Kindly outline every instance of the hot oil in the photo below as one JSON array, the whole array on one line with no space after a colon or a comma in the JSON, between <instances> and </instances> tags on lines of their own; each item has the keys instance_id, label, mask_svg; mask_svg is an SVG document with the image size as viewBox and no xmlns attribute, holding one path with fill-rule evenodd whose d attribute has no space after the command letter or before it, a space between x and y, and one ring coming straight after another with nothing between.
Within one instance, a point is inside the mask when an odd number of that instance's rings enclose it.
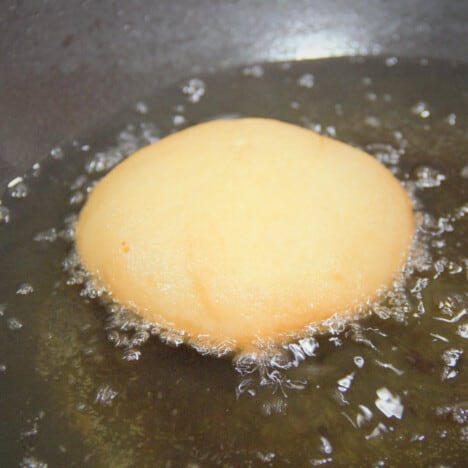
<instances>
[{"instance_id":1,"label":"hot oil","mask_svg":"<svg viewBox=\"0 0 468 468\"><path fill-rule=\"evenodd\" d=\"M0 371L9 403L3 414L10 423L5 436L15 450L11 462L29 464L108 466L296 466L332 464L340 466L462 465L468 434L468 415L465 343L468 335L467 250L468 188L467 122L466 117L468 70L466 65L426 60L410 61L392 57L340 59L260 65L192 78L135 105L92 135L51 151L51 156L23 177L12 181L3 196L0 214L2 355ZM101 293L92 287L83 288L84 277L71 256L74 219L94 184L114 165L139 148L171 132L208 119L241 116L273 117L305 126L365 149L383 162L412 192L419 223L418 238L403 283L397 284L368 317L347 324L334 320L327 334L310 334L285 346L268 359L260 360L255 356L212 358L180 345L185 336L167 332L115 306L106 311L93 297Z\"/></svg>"}]
</instances>

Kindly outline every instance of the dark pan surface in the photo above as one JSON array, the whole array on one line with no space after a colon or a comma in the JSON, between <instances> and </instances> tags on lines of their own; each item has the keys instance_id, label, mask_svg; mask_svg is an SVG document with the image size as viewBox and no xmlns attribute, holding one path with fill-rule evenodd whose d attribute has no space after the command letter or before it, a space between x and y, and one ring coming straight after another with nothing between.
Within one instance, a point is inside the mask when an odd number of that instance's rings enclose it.
<instances>
[{"instance_id":1,"label":"dark pan surface","mask_svg":"<svg viewBox=\"0 0 468 468\"><path fill-rule=\"evenodd\" d=\"M465 59L468 33L468 3L462 0L446 2L435 0L396 1L340 0L321 1L247 0L224 1L202 0L174 1L122 0L98 2L49 0L35 1L5 1L0 16L0 113L0 186L44 156L52 147L93 128L124 105L152 92L157 87L197 72L257 62L362 54L396 54L402 56L427 56Z\"/></svg>"}]
</instances>

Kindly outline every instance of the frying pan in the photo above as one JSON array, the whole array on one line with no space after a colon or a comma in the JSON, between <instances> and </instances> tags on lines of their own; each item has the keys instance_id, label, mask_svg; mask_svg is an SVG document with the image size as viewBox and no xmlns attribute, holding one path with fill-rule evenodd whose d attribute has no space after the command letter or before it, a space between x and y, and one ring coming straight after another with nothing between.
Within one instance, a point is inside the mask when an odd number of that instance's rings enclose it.
<instances>
[{"instance_id":1,"label":"frying pan","mask_svg":"<svg viewBox=\"0 0 468 468\"><path fill-rule=\"evenodd\" d=\"M2 4L0 18L0 187L4 188L13 177L23 174L32 164L45 158L51 149L98 128L125 107L165 86L198 73L220 71L233 66L267 62L361 55L395 55L401 57L425 57L466 61L468 33L468 3L462 0L447 2L435 0L375 0L286 1L282 0L188 0L184 1L104 0L100 2L70 0L12 1ZM11 434L2 416L0 465L15 467L25 450L25 442L17 437L18 430L13 422ZM9 376L8 394L1 391L2 406L9 415L33 413L32 407L41 405L33 398L16 398L13 383L22 379L20 371L17 376ZM25 363L36 350L33 342L25 347ZM8 249L20 248L21 235L18 244L9 244ZM61 430L52 426L48 428L50 434ZM81 442L77 440L69 443L79 448ZM28 392L34 396L34 387Z\"/></svg>"}]
</instances>

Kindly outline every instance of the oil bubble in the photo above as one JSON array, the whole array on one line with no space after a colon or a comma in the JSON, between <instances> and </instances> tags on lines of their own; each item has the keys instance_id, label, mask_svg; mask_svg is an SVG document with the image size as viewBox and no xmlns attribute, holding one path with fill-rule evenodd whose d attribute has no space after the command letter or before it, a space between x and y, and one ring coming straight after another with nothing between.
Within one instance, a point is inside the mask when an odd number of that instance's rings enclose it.
<instances>
[{"instance_id":1,"label":"oil bubble","mask_svg":"<svg viewBox=\"0 0 468 468\"><path fill-rule=\"evenodd\" d=\"M264 70L262 66L260 65L254 65L249 67L245 67L242 71L243 75L256 78L262 78L264 74Z\"/></svg>"},{"instance_id":2,"label":"oil bubble","mask_svg":"<svg viewBox=\"0 0 468 468\"><path fill-rule=\"evenodd\" d=\"M13 198L19 199L26 198L28 194L29 190L27 186L24 181L23 177L16 177L10 181L7 185L9 195Z\"/></svg>"},{"instance_id":3,"label":"oil bubble","mask_svg":"<svg viewBox=\"0 0 468 468\"><path fill-rule=\"evenodd\" d=\"M182 86L182 91L188 98L189 102L194 103L198 103L202 97L206 92L206 87L205 83L201 80L197 78L191 78L187 83Z\"/></svg>"},{"instance_id":4,"label":"oil bubble","mask_svg":"<svg viewBox=\"0 0 468 468\"><path fill-rule=\"evenodd\" d=\"M128 361L136 361L140 359L141 355L141 351L134 349L126 349L123 355L123 360Z\"/></svg>"},{"instance_id":5,"label":"oil bubble","mask_svg":"<svg viewBox=\"0 0 468 468\"><path fill-rule=\"evenodd\" d=\"M392 145L388 144L378 143L374 143L366 146L366 150L370 153L374 155L379 161L385 165L390 166L397 165L400 161L401 150L396 149Z\"/></svg>"},{"instance_id":6,"label":"oil bubble","mask_svg":"<svg viewBox=\"0 0 468 468\"><path fill-rule=\"evenodd\" d=\"M465 426L460 429L460 441L465 442L465 443L468 442L468 426Z\"/></svg>"},{"instance_id":7,"label":"oil bubble","mask_svg":"<svg viewBox=\"0 0 468 468\"><path fill-rule=\"evenodd\" d=\"M21 460L20 464L20 468L48 468L48 464L46 463L34 456L26 456Z\"/></svg>"},{"instance_id":8,"label":"oil bubble","mask_svg":"<svg viewBox=\"0 0 468 468\"><path fill-rule=\"evenodd\" d=\"M370 421L371 421L373 417L373 413L372 412L368 407L360 403L359 407L359 411L356 417L356 425L357 427L361 427L365 425Z\"/></svg>"},{"instance_id":9,"label":"oil bubble","mask_svg":"<svg viewBox=\"0 0 468 468\"><path fill-rule=\"evenodd\" d=\"M15 317L11 317L7 319L7 325L8 329L14 331L19 330L23 327L23 323L20 320Z\"/></svg>"},{"instance_id":10,"label":"oil bubble","mask_svg":"<svg viewBox=\"0 0 468 468\"><path fill-rule=\"evenodd\" d=\"M32 165L31 172L32 177L37 177L40 175L41 165L39 162L37 162Z\"/></svg>"},{"instance_id":11,"label":"oil bubble","mask_svg":"<svg viewBox=\"0 0 468 468\"><path fill-rule=\"evenodd\" d=\"M142 114L147 114L149 109L148 108L147 104L141 101L140 101L135 104L135 109L137 113Z\"/></svg>"},{"instance_id":12,"label":"oil bubble","mask_svg":"<svg viewBox=\"0 0 468 468\"><path fill-rule=\"evenodd\" d=\"M10 220L10 211L7 207L2 205L0 200L0 226L6 224L8 224Z\"/></svg>"},{"instance_id":13,"label":"oil bubble","mask_svg":"<svg viewBox=\"0 0 468 468\"><path fill-rule=\"evenodd\" d=\"M393 395L387 388L383 387L376 391L378 397L375 402L376 407L388 418L394 417L398 419L402 419L404 408L398 395Z\"/></svg>"},{"instance_id":14,"label":"oil bubble","mask_svg":"<svg viewBox=\"0 0 468 468\"><path fill-rule=\"evenodd\" d=\"M57 229L53 228L51 228L43 231L39 232L35 235L33 239L37 242L55 242L57 239Z\"/></svg>"},{"instance_id":15,"label":"oil bubble","mask_svg":"<svg viewBox=\"0 0 468 468\"><path fill-rule=\"evenodd\" d=\"M322 436L320 438L320 451L325 454L328 455L329 455L333 452L333 448L331 443L330 442L326 437Z\"/></svg>"},{"instance_id":16,"label":"oil bubble","mask_svg":"<svg viewBox=\"0 0 468 468\"><path fill-rule=\"evenodd\" d=\"M64 157L64 153L62 148L60 147L56 147L50 150L50 154L53 159L59 160L63 158Z\"/></svg>"},{"instance_id":17,"label":"oil bubble","mask_svg":"<svg viewBox=\"0 0 468 468\"><path fill-rule=\"evenodd\" d=\"M105 153L98 153L91 158L88 162L86 166L86 171L90 174L103 172L109 170L121 161L123 157L123 155L117 152L113 154Z\"/></svg>"},{"instance_id":18,"label":"oil bubble","mask_svg":"<svg viewBox=\"0 0 468 468\"><path fill-rule=\"evenodd\" d=\"M325 128L325 133L329 136L333 138L336 137L336 128L333 126L330 125Z\"/></svg>"},{"instance_id":19,"label":"oil bubble","mask_svg":"<svg viewBox=\"0 0 468 468\"><path fill-rule=\"evenodd\" d=\"M450 113L445 119L445 120L448 124L452 126L456 125L457 118L456 114L452 113Z\"/></svg>"},{"instance_id":20,"label":"oil bubble","mask_svg":"<svg viewBox=\"0 0 468 468\"><path fill-rule=\"evenodd\" d=\"M430 188L439 187L446 178L444 174L437 170L429 166L420 166L415 169L414 174L416 181L416 186L423 189L426 188Z\"/></svg>"},{"instance_id":21,"label":"oil bubble","mask_svg":"<svg viewBox=\"0 0 468 468\"><path fill-rule=\"evenodd\" d=\"M32 285L28 283L22 283L18 288L16 292L17 295L28 295L35 291Z\"/></svg>"},{"instance_id":22,"label":"oil bubble","mask_svg":"<svg viewBox=\"0 0 468 468\"><path fill-rule=\"evenodd\" d=\"M377 359L375 359L374 362L381 367L385 369L388 369L392 371L399 376L403 375L404 373L404 371L397 368L393 365L392 364L383 362Z\"/></svg>"},{"instance_id":23,"label":"oil bubble","mask_svg":"<svg viewBox=\"0 0 468 468\"><path fill-rule=\"evenodd\" d=\"M436 407L435 414L440 417L447 417L456 423L462 425L468 423L468 405L466 402L456 403Z\"/></svg>"},{"instance_id":24,"label":"oil bubble","mask_svg":"<svg viewBox=\"0 0 468 468\"><path fill-rule=\"evenodd\" d=\"M72 205L79 205L85 200L85 196L83 192L79 191L77 191L70 196L69 200L69 204Z\"/></svg>"},{"instance_id":25,"label":"oil bubble","mask_svg":"<svg viewBox=\"0 0 468 468\"><path fill-rule=\"evenodd\" d=\"M370 127L377 128L381 126L381 122L380 119L374 116L368 116L364 118L364 124Z\"/></svg>"},{"instance_id":26,"label":"oil bubble","mask_svg":"<svg viewBox=\"0 0 468 468\"><path fill-rule=\"evenodd\" d=\"M337 104L335 104L334 108L336 115L341 117L344 114L343 105L339 103Z\"/></svg>"},{"instance_id":27,"label":"oil bubble","mask_svg":"<svg viewBox=\"0 0 468 468\"><path fill-rule=\"evenodd\" d=\"M451 348L447 350L442 354L442 359L445 364L445 366L442 371L442 380L448 380L457 377L459 372L457 368L460 359L463 354L463 350L456 348Z\"/></svg>"},{"instance_id":28,"label":"oil bubble","mask_svg":"<svg viewBox=\"0 0 468 468\"><path fill-rule=\"evenodd\" d=\"M299 86L307 88L313 88L315 83L315 79L314 75L310 73L306 73L299 78L297 82Z\"/></svg>"},{"instance_id":29,"label":"oil bubble","mask_svg":"<svg viewBox=\"0 0 468 468\"><path fill-rule=\"evenodd\" d=\"M343 393L348 391L350 388L354 379L355 375L355 373L354 372L338 380L338 390Z\"/></svg>"},{"instance_id":30,"label":"oil bubble","mask_svg":"<svg viewBox=\"0 0 468 468\"><path fill-rule=\"evenodd\" d=\"M87 183L88 179L89 178L85 175L80 175L76 177L76 178L72 183L70 186L70 190L73 191L77 190L81 188Z\"/></svg>"},{"instance_id":31,"label":"oil bubble","mask_svg":"<svg viewBox=\"0 0 468 468\"><path fill-rule=\"evenodd\" d=\"M353 359L353 360L355 364L358 368L362 368L364 366L365 362L364 358L361 356L355 356Z\"/></svg>"},{"instance_id":32,"label":"oil bubble","mask_svg":"<svg viewBox=\"0 0 468 468\"><path fill-rule=\"evenodd\" d=\"M320 466L329 464L333 462L333 458L329 457L327 458L315 459L311 459L308 463L312 466Z\"/></svg>"},{"instance_id":33,"label":"oil bubble","mask_svg":"<svg viewBox=\"0 0 468 468\"><path fill-rule=\"evenodd\" d=\"M95 401L95 403L97 403L104 406L111 406L113 402L113 400L117 397L118 393L118 392L114 390L108 385L102 385L98 390L96 394Z\"/></svg>"},{"instance_id":34,"label":"oil bubble","mask_svg":"<svg viewBox=\"0 0 468 468\"><path fill-rule=\"evenodd\" d=\"M173 117L173 125L177 126L182 125L186 122L186 120L184 116L179 114Z\"/></svg>"},{"instance_id":35,"label":"oil bubble","mask_svg":"<svg viewBox=\"0 0 468 468\"><path fill-rule=\"evenodd\" d=\"M268 453L257 452L257 457L261 462L268 463L272 462L275 458L275 456L276 456L274 452L266 452Z\"/></svg>"},{"instance_id":36,"label":"oil bubble","mask_svg":"<svg viewBox=\"0 0 468 468\"><path fill-rule=\"evenodd\" d=\"M371 433L365 436L366 440L370 440L383 435L382 434L389 432L389 430L387 426L383 423L377 423L379 424L375 427Z\"/></svg>"},{"instance_id":37,"label":"oil bubble","mask_svg":"<svg viewBox=\"0 0 468 468\"><path fill-rule=\"evenodd\" d=\"M387 67L391 67L395 66L398 62L398 58L393 56L385 59L385 64Z\"/></svg>"},{"instance_id":38,"label":"oil bubble","mask_svg":"<svg viewBox=\"0 0 468 468\"><path fill-rule=\"evenodd\" d=\"M468 323L467 323L459 325L457 330L457 334L463 338L467 339L468 337Z\"/></svg>"},{"instance_id":39,"label":"oil bubble","mask_svg":"<svg viewBox=\"0 0 468 468\"><path fill-rule=\"evenodd\" d=\"M411 108L412 113L424 119L428 118L431 114L427 103L423 101L419 101L414 105Z\"/></svg>"}]
</instances>

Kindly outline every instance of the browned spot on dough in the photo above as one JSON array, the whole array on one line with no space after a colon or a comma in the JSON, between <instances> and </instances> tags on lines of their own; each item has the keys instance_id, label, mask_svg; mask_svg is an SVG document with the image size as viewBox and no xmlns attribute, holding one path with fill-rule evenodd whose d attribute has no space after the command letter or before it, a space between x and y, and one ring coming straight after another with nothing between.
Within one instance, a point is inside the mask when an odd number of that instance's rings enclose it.
<instances>
[{"instance_id":1,"label":"browned spot on dough","mask_svg":"<svg viewBox=\"0 0 468 468\"><path fill-rule=\"evenodd\" d=\"M126 243L128 242L122 241L121 243L122 249L124 253L128 253L130 250L130 248L128 244Z\"/></svg>"},{"instance_id":2,"label":"browned spot on dough","mask_svg":"<svg viewBox=\"0 0 468 468\"><path fill-rule=\"evenodd\" d=\"M341 285L345 283L345 278L343 274L335 271L335 272L332 273L332 278L335 282L337 284Z\"/></svg>"},{"instance_id":3,"label":"browned spot on dough","mask_svg":"<svg viewBox=\"0 0 468 468\"><path fill-rule=\"evenodd\" d=\"M192 269L190 270L194 287L198 297L206 312L210 315L215 315L214 308L205 286L200 279L200 275L194 270Z\"/></svg>"},{"instance_id":4,"label":"browned spot on dough","mask_svg":"<svg viewBox=\"0 0 468 468\"><path fill-rule=\"evenodd\" d=\"M199 299L201 304L205 310L208 315L213 317L218 315L218 314L207 290L205 285L201 279L200 275L194 262L194 246L193 240L188 233L186 239L187 268L187 271L191 278L194 290Z\"/></svg>"}]
</instances>

